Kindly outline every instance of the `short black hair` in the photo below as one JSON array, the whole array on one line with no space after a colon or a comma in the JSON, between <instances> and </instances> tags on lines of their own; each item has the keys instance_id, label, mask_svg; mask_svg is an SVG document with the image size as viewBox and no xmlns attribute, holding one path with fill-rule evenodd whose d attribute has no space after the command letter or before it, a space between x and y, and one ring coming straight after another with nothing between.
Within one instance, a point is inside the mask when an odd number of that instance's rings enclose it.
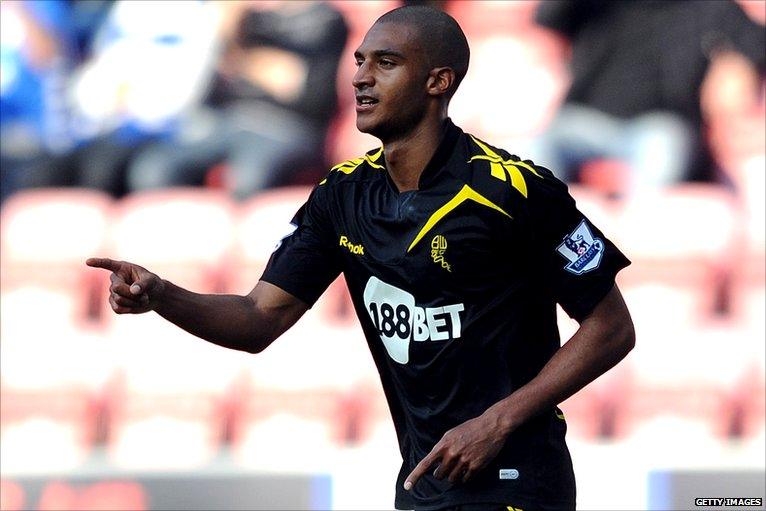
<instances>
[{"instance_id":1,"label":"short black hair","mask_svg":"<svg viewBox=\"0 0 766 511\"><path fill-rule=\"evenodd\" d=\"M416 28L419 36L419 41L429 58L429 68L450 67L455 71L456 79L453 87L447 94L450 99L467 73L470 56L470 52L467 38L456 20L444 11L424 5L407 5L392 10L384 14L376 20L375 24L382 23L400 23Z\"/></svg>"}]
</instances>

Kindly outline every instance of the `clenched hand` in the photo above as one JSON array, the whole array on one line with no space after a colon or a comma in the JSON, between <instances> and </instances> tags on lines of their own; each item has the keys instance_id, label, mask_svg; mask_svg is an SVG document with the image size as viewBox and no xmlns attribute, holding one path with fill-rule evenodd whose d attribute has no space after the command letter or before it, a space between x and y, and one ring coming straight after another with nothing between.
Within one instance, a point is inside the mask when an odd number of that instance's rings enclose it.
<instances>
[{"instance_id":1,"label":"clenched hand","mask_svg":"<svg viewBox=\"0 0 766 511\"><path fill-rule=\"evenodd\" d=\"M159 277L140 266L131 263L104 258L90 258L85 262L88 266L105 269L112 272L110 277L111 281L109 302L114 312L118 314L137 314L147 312L154 308L164 288L164 282Z\"/></svg>"}]
</instances>

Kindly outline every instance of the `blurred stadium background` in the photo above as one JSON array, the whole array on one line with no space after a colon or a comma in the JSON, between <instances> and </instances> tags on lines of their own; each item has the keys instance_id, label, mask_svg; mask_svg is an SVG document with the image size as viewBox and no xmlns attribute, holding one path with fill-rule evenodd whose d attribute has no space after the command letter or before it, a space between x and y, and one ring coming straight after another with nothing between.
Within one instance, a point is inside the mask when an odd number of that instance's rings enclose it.
<instances>
[{"instance_id":1,"label":"blurred stadium background","mask_svg":"<svg viewBox=\"0 0 766 511\"><path fill-rule=\"evenodd\" d=\"M153 315L118 317L107 307L107 274L84 267L86 257L101 255L136 262L194 291L246 293L254 285L283 226L306 197L316 170L296 171L294 182L235 200L226 188L227 162L207 169L205 185L116 193L80 186L15 189L4 179L2 215L0 508L4 510L201 509L390 509L400 457L378 378L340 278L296 327L259 356L228 351L195 339ZM746 103L725 62L704 83L710 101L705 132L722 174L717 182L684 182L640 196L620 195L620 162L592 161L572 190L582 209L634 262L619 279L636 324L638 345L624 362L564 404L582 509L693 509L693 497L764 497L765 401L764 365L766 289L764 84L761 76L756 102ZM89 130L100 130L114 122L107 97L111 90L144 126L158 126L199 99L185 84L202 84L216 52L216 28L224 2L80 2L78 15L64 18L53 1L56 24L21 21L44 2L2 2L2 99L6 101L20 60L46 27L69 28L82 39L117 16L132 32L104 72L87 75L97 57L85 51L73 66L39 65L44 92L63 104L43 103L48 114L75 102L82 117L73 125L47 122L51 155ZM503 148L524 147L545 128L565 94L568 79L565 56L552 36L534 23L537 2L453 1L442 4L464 27L472 47L472 67L450 110L454 121L465 129ZM399 5L399 1L331 1L350 29L337 74L339 102L325 142L328 161L341 162L376 146L376 141L355 131L352 101L353 50L376 17ZM193 38L191 51L158 55L146 41L165 37L164 42ZM34 136L3 131L3 149L25 148ZM766 19L766 2L746 0L739 5L762 25ZM562 312L560 325L563 339L577 328ZM499 54L514 67L497 65ZM528 80L513 80L521 68ZM69 9L78 2L57 2Z\"/></svg>"}]
</instances>

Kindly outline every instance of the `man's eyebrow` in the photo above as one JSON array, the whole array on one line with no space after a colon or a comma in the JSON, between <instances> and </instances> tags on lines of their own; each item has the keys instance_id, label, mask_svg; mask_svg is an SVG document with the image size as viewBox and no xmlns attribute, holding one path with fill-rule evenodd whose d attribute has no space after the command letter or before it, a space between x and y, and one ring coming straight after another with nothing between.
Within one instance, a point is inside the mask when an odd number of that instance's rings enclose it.
<instances>
[{"instance_id":1,"label":"man's eyebrow","mask_svg":"<svg viewBox=\"0 0 766 511\"><path fill-rule=\"evenodd\" d=\"M387 56L391 56L399 58L403 60L407 58L402 53L392 49L383 49L379 50L373 51L373 55L377 57Z\"/></svg>"},{"instance_id":2,"label":"man's eyebrow","mask_svg":"<svg viewBox=\"0 0 766 511\"><path fill-rule=\"evenodd\" d=\"M375 50L371 52L373 56L378 58L386 56L391 56L399 58L403 60L407 60L406 59L405 55L398 51L388 48L387 49ZM358 50L354 52L354 58L359 58L363 57L363 53Z\"/></svg>"}]
</instances>

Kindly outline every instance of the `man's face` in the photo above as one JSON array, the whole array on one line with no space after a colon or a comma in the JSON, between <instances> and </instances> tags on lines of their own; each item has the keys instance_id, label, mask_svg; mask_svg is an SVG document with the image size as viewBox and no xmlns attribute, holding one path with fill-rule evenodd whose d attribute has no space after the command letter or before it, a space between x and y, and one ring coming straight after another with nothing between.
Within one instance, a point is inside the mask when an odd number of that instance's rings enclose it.
<instances>
[{"instance_id":1,"label":"man's face","mask_svg":"<svg viewBox=\"0 0 766 511\"><path fill-rule=\"evenodd\" d=\"M384 22L375 24L367 33L362 43L355 53L355 57L358 68L353 79L356 97L357 128L362 132L371 134L385 141L407 132L421 120L426 110L428 96L426 86L429 71L426 58L419 44L416 29L404 24Z\"/></svg>"}]
</instances>

